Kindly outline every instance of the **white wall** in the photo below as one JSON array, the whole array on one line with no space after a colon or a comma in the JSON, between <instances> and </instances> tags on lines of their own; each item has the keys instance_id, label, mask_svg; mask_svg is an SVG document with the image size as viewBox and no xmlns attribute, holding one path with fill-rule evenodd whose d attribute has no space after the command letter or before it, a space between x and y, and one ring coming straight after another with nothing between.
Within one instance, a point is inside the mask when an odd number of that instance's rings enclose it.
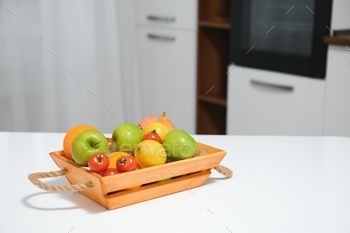
<instances>
[{"instance_id":1,"label":"white wall","mask_svg":"<svg viewBox=\"0 0 350 233\"><path fill-rule=\"evenodd\" d=\"M119 20L125 20L125 14L120 19L118 13L123 13L118 4L126 4L126 0L115 1L111 0L61 0L57 1L49 0L20 0L18 1L2 1L0 7L0 131L40 131L49 132L56 131L63 132L73 125L85 123L94 125L104 132L111 132L116 125L127 120L132 121L138 120L135 90L135 80L132 73L127 70L133 66L132 62L121 63L121 53L128 54L125 50L131 46L120 48L120 38L125 42L125 37L120 37Z\"/></svg>"},{"instance_id":2,"label":"white wall","mask_svg":"<svg viewBox=\"0 0 350 233\"><path fill-rule=\"evenodd\" d=\"M141 103L140 88L138 80L138 71L136 38L135 19L135 10L134 1L130 0L118 0L117 3L118 28L120 44L121 69L123 92L123 97L124 109L125 120L129 122L138 122L144 117L141 113L140 109L141 109L140 105Z\"/></svg>"}]
</instances>

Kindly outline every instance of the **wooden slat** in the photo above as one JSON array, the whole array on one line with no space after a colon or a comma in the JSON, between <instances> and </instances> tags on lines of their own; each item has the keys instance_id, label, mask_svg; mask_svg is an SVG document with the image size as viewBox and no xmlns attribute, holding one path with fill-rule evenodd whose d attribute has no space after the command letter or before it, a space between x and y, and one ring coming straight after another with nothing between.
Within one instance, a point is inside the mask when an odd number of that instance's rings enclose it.
<instances>
[{"instance_id":1,"label":"wooden slat","mask_svg":"<svg viewBox=\"0 0 350 233\"><path fill-rule=\"evenodd\" d=\"M196 173L186 176L175 178L168 181L163 181L148 185L133 189L118 192L111 194L106 197L107 201L107 209L113 209L129 205L156 198L182 191L188 190L202 185L206 180L211 173L210 171L201 171L203 172Z\"/></svg>"},{"instance_id":2,"label":"wooden slat","mask_svg":"<svg viewBox=\"0 0 350 233\"><path fill-rule=\"evenodd\" d=\"M339 45L346 45L344 46L350 45L350 30L336 30L338 31L334 31L334 35L332 36L328 36L324 37L324 42L328 44Z\"/></svg>"},{"instance_id":3,"label":"wooden slat","mask_svg":"<svg viewBox=\"0 0 350 233\"><path fill-rule=\"evenodd\" d=\"M214 28L221 29L230 29L231 27L229 23L225 22L213 22L205 21L201 21L197 24L199 24L199 26L204 27Z\"/></svg>"},{"instance_id":4,"label":"wooden slat","mask_svg":"<svg viewBox=\"0 0 350 233\"><path fill-rule=\"evenodd\" d=\"M227 106L227 100L223 98L214 96L207 95L201 94L199 94L198 97L199 100L210 103L222 106Z\"/></svg>"},{"instance_id":5,"label":"wooden slat","mask_svg":"<svg viewBox=\"0 0 350 233\"><path fill-rule=\"evenodd\" d=\"M199 150L205 150L208 154L204 156L197 157L185 160L169 163L162 165L145 168L134 171L127 173L123 173L112 176L104 177L102 179L103 184L102 186L102 190L104 194L115 191L133 187L148 183L182 175L204 170L210 169L219 165L219 164L224 157L227 152L211 147L207 146L203 144L199 144Z\"/></svg>"},{"instance_id":6,"label":"wooden slat","mask_svg":"<svg viewBox=\"0 0 350 233\"><path fill-rule=\"evenodd\" d=\"M333 45L346 45L344 46L350 45L350 36L348 37L325 37L324 40L325 43Z\"/></svg>"}]
</instances>

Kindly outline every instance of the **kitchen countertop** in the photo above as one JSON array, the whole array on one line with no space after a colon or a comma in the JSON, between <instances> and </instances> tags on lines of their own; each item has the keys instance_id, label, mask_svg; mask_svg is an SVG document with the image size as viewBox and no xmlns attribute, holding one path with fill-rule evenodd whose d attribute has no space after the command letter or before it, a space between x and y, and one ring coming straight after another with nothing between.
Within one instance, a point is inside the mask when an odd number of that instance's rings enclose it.
<instances>
[{"instance_id":1,"label":"kitchen countertop","mask_svg":"<svg viewBox=\"0 0 350 233\"><path fill-rule=\"evenodd\" d=\"M205 184L200 187L113 210L107 210L79 193L72 192L56 193L44 191L33 185L27 178L29 173L44 171L59 170L47 153L61 149L64 133L14 133L0 132L2 154L0 214L0 232L62 232L66 233L85 232L234 232L302 233L350 232L350 138L340 137L255 136L235 136L193 135L197 141L225 150L227 154L221 164L233 169L233 178L225 179L214 170ZM52 184L68 184L64 177L49 179L45 182Z\"/></svg>"}]
</instances>

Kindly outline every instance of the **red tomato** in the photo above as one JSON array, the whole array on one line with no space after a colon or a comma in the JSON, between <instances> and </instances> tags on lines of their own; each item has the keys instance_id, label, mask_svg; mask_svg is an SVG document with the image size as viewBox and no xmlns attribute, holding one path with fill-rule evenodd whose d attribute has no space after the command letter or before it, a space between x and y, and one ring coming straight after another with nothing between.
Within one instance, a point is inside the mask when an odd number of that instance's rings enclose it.
<instances>
[{"instance_id":1,"label":"red tomato","mask_svg":"<svg viewBox=\"0 0 350 233\"><path fill-rule=\"evenodd\" d=\"M154 130L145 134L142 140L151 140L158 141L156 142L162 143L162 139L161 138L156 132L156 130Z\"/></svg>"},{"instance_id":2,"label":"red tomato","mask_svg":"<svg viewBox=\"0 0 350 233\"><path fill-rule=\"evenodd\" d=\"M109 160L108 156L103 153L97 153L91 156L90 157L88 161L88 165L91 171L99 173L104 171L108 168L109 164Z\"/></svg>"},{"instance_id":3,"label":"red tomato","mask_svg":"<svg viewBox=\"0 0 350 233\"><path fill-rule=\"evenodd\" d=\"M134 156L130 155L124 155L126 156L121 156L117 161L117 162L116 166L119 172L124 173L122 172L127 172L135 170L138 168L138 165L136 160Z\"/></svg>"},{"instance_id":4,"label":"red tomato","mask_svg":"<svg viewBox=\"0 0 350 233\"><path fill-rule=\"evenodd\" d=\"M102 174L102 176L108 176L115 175L121 173L115 168L109 168L105 170Z\"/></svg>"}]
</instances>

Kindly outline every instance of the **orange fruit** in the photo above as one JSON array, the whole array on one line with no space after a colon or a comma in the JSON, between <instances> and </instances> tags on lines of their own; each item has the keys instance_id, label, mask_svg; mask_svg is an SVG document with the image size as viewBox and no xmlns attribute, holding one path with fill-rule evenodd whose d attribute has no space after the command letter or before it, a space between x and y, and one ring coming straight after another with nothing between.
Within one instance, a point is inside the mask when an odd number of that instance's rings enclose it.
<instances>
[{"instance_id":1,"label":"orange fruit","mask_svg":"<svg viewBox=\"0 0 350 233\"><path fill-rule=\"evenodd\" d=\"M116 163L119 157L120 158L122 156L127 155L131 155L126 152L120 151L116 151L118 152L113 152L109 154L106 155L109 157L109 164L108 168L116 168Z\"/></svg>"},{"instance_id":2,"label":"orange fruit","mask_svg":"<svg viewBox=\"0 0 350 233\"><path fill-rule=\"evenodd\" d=\"M87 130L97 130L96 128L90 125L78 125L69 129L65 135L63 142L63 148L65 156L69 159L72 159L71 150L71 145L76 136L83 132Z\"/></svg>"}]
</instances>

